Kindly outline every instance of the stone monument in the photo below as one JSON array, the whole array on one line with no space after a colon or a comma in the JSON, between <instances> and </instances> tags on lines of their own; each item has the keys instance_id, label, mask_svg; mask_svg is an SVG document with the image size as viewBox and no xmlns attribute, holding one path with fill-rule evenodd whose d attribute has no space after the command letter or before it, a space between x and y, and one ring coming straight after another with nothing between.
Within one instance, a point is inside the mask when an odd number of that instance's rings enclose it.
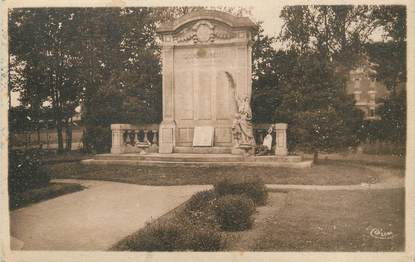
<instances>
[{"instance_id":1,"label":"stone monument","mask_svg":"<svg viewBox=\"0 0 415 262\"><path fill-rule=\"evenodd\" d=\"M249 105L251 96L251 58L252 32L256 26L248 17L236 17L226 13L212 10L203 10L185 15L172 22L161 25L158 29L162 45L163 119L159 129L159 153L170 153L177 152L190 153L201 150L206 153L230 153L235 146L254 146L251 121L252 115ZM235 136L235 121L239 121L238 126L241 136ZM206 127L211 127L214 133L206 132ZM210 136L214 136L210 144Z\"/></svg>"}]
</instances>

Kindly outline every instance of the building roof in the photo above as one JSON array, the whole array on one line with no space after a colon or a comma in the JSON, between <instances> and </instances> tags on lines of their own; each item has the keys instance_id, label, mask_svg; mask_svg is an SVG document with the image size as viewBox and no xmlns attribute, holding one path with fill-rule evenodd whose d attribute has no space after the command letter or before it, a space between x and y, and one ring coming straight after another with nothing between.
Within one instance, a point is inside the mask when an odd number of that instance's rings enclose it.
<instances>
[{"instance_id":1,"label":"building roof","mask_svg":"<svg viewBox=\"0 0 415 262\"><path fill-rule=\"evenodd\" d=\"M176 31L179 28L188 23L199 20L214 20L219 21L228 25L234 28L244 28L252 30L256 28L257 26L252 20L247 17L237 17L225 12L218 11L214 10L201 10L199 11L191 12L180 17L172 22L168 22L161 25L159 27L157 30L158 33L167 33Z\"/></svg>"}]
</instances>

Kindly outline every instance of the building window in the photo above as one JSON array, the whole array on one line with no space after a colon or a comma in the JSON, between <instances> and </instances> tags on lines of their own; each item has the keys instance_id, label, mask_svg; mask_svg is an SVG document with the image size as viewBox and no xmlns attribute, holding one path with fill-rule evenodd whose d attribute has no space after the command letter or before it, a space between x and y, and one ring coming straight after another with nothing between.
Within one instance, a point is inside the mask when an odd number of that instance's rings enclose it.
<instances>
[{"instance_id":1,"label":"building window","mask_svg":"<svg viewBox=\"0 0 415 262\"><path fill-rule=\"evenodd\" d=\"M375 109L369 109L369 117L375 117Z\"/></svg>"},{"instance_id":2,"label":"building window","mask_svg":"<svg viewBox=\"0 0 415 262\"><path fill-rule=\"evenodd\" d=\"M354 95L356 102L359 102L360 100L361 91L357 91L353 92L354 94Z\"/></svg>"}]
</instances>

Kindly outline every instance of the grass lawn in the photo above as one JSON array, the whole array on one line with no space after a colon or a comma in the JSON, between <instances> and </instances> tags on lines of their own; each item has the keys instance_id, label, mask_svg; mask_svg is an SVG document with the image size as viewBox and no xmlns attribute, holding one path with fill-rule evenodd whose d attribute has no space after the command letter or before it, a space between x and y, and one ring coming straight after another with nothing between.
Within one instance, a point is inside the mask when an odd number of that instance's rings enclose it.
<instances>
[{"instance_id":1,"label":"grass lawn","mask_svg":"<svg viewBox=\"0 0 415 262\"><path fill-rule=\"evenodd\" d=\"M84 189L81 185L72 183L50 183L48 186L39 188L33 189L29 191L9 195L10 199L10 210L12 210L43 201L60 196L66 194L71 193L82 190Z\"/></svg>"},{"instance_id":2,"label":"grass lawn","mask_svg":"<svg viewBox=\"0 0 415 262\"><path fill-rule=\"evenodd\" d=\"M403 189L395 189L391 190L351 191L291 191L284 193L272 193L267 206L257 208L258 211L253 229L247 232L235 233L229 238L231 244L227 250L278 251L403 251L405 240L404 212L405 208ZM380 236L379 232L382 232L392 239L384 239L374 238ZM376 229L382 230L376 233Z\"/></svg>"},{"instance_id":3,"label":"grass lawn","mask_svg":"<svg viewBox=\"0 0 415 262\"><path fill-rule=\"evenodd\" d=\"M134 166L110 165L83 165L79 163L64 163L50 164L49 167L53 178L70 178L83 179L102 180L147 185L178 185L201 184L213 184L221 180L225 177L246 177L259 176L266 184L292 184L315 185L348 185L364 183L368 183L378 179L378 174L365 166L334 162L318 164L309 169L301 169L266 167L202 167L198 168L184 167L155 167L148 166L144 167Z\"/></svg>"},{"instance_id":4,"label":"grass lawn","mask_svg":"<svg viewBox=\"0 0 415 262\"><path fill-rule=\"evenodd\" d=\"M344 191L324 191L296 190L284 192L270 192L267 205L256 207L255 221L253 227L249 230L234 232L227 232L220 229L212 216L212 205L207 202L202 205L201 212L189 212L184 204L156 220L152 221L147 226L117 243L110 249L114 251L134 251L133 247L138 243L148 241L149 237L146 233L150 229L166 223L177 225L184 229L213 228L215 232L220 234L224 243L224 251L337 251L341 252L364 251L403 251L405 241L404 210L404 189L393 189L391 190ZM386 239L377 238L383 233Z\"/></svg>"},{"instance_id":5,"label":"grass lawn","mask_svg":"<svg viewBox=\"0 0 415 262\"><path fill-rule=\"evenodd\" d=\"M91 154L87 154L77 151L63 152L59 154L54 151L50 150L44 150L41 159L44 163L49 164L61 163L72 162L78 162L81 160L86 159L91 157Z\"/></svg>"}]
</instances>

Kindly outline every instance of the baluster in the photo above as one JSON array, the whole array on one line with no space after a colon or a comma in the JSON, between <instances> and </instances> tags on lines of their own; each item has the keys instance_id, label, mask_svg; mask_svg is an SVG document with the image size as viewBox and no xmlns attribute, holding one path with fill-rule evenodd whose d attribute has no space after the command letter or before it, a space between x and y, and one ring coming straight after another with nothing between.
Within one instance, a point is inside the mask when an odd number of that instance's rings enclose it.
<instances>
[{"instance_id":1,"label":"baluster","mask_svg":"<svg viewBox=\"0 0 415 262\"><path fill-rule=\"evenodd\" d=\"M140 130L136 129L138 130L135 130L134 140L135 144L138 144L140 142L139 139L139 134Z\"/></svg>"},{"instance_id":2,"label":"baluster","mask_svg":"<svg viewBox=\"0 0 415 262\"><path fill-rule=\"evenodd\" d=\"M127 142L128 133L125 129L122 133L122 142L124 145L128 143Z\"/></svg>"},{"instance_id":3,"label":"baluster","mask_svg":"<svg viewBox=\"0 0 415 262\"><path fill-rule=\"evenodd\" d=\"M143 138L144 142L144 143L149 144L150 144L149 140L148 139L148 130L146 129L144 129L144 140Z\"/></svg>"},{"instance_id":4,"label":"baluster","mask_svg":"<svg viewBox=\"0 0 415 262\"><path fill-rule=\"evenodd\" d=\"M158 145L158 139L157 134L158 136L158 130L152 130L153 134L152 143Z\"/></svg>"},{"instance_id":5,"label":"baluster","mask_svg":"<svg viewBox=\"0 0 415 262\"><path fill-rule=\"evenodd\" d=\"M124 134L125 140L125 144L130 144L131 143L130 132L129 130L126 130Z\"/></svg>"},{"instance_id":6,"label":"baluster","mask_svg":"<svg viewBox=\"0 0 415 262\"><path fill-rule=\"evenodd\" d=\"M259 144L261 144L262 146L263 143L266 131L265 130L261 130L261 132L259 134Z\"/></svg>"}]
</instances>

